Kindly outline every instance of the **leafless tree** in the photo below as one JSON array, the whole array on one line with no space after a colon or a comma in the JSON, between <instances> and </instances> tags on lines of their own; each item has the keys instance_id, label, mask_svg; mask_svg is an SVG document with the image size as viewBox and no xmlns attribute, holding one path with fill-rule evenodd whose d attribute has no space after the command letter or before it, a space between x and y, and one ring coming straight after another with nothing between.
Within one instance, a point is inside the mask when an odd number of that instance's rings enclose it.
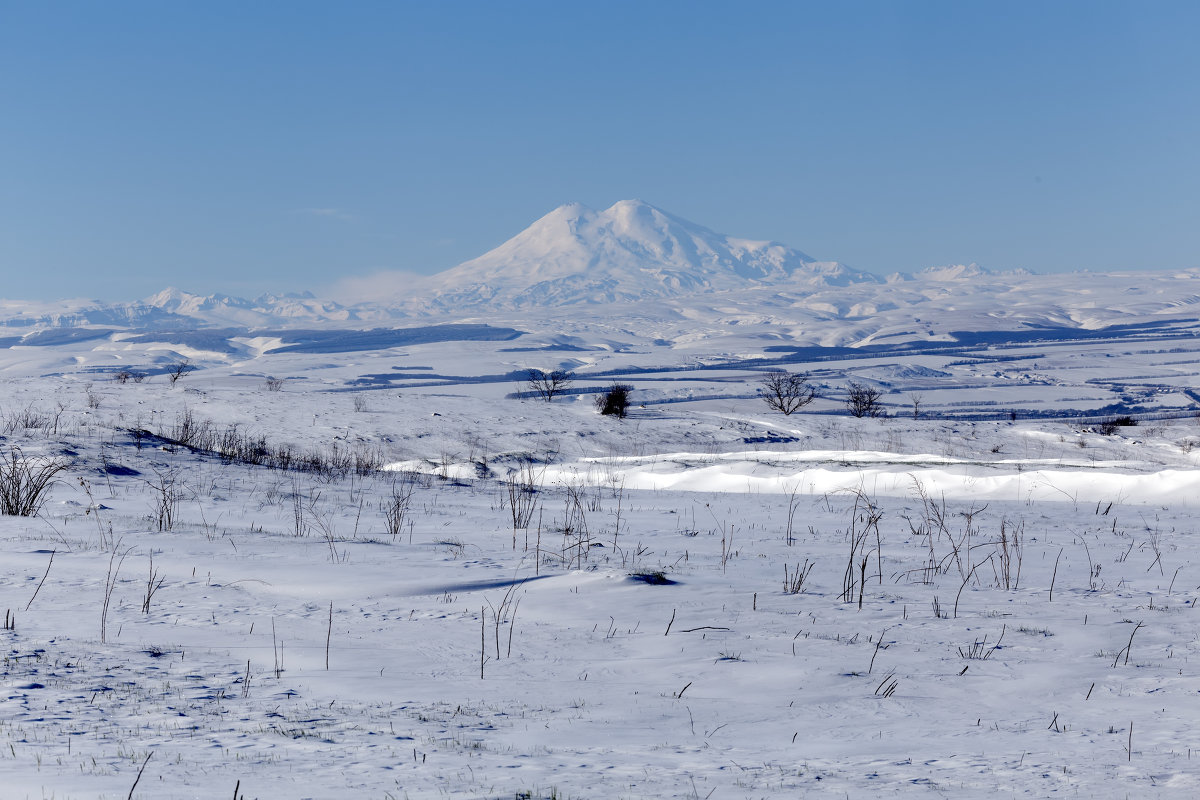
<instances>
[{"instance_id":1,"label":"leafless tree","mask_svg":"<svg viewBox=\"0 0 1200 800\"><path fill-rule=\"evenodd\" d=\"M190 362L186 357L181 359L177 362L167 366L167 375L171 385L174 386L181 377L194 370L195 368Z\"/></svg>"},{"instance_id":2,"label":"leafless tree","mask_svg":"<svg viewBox=\"0 0 1200 800\"><path fill-rule=\"evenodd\" d=\"M571 387L574 377L573 373L562 370L555 370L548 372L539 369L534 368L527 370L527 385L534 394L547 402L551 402L555 396L563 393Z\"/></svg>"},{"instance_id":3,"label":"leafless tree","mask_svg":"<svg viewBox=\"0 0 1200 800\"><path fill-rule=\"evenodd\" d=\"M920 408L924 400L924 395L919 392L912 392L908 395L912 408L912 415L913 419L919 418L920 412Z\"/></svg>"},{"instance_id":4,"label":"leafless tree","mask_svg":"<svg viewBox=\"0 0 1200 800\"><path fill-rule=\"evenodd\" d=\"M852 416L857 418L882 416L884 412L880 400L882 393L881 389L851 381L846 384L847 395L845 403Z\"/></svg>"},{"instance_id":5,"label":"leafless tree","mask_svg":"<svg viewBox=\"0 0 1200 800\"><path fill-rule=\"evenodd\" d=\"M809 382L808 373L791 373L784 370L775 370L765 374L760 381L762 397L769 407L785 415L789 415L812 402L816 397L816 389Z\"/></svg>"}]
</instances>

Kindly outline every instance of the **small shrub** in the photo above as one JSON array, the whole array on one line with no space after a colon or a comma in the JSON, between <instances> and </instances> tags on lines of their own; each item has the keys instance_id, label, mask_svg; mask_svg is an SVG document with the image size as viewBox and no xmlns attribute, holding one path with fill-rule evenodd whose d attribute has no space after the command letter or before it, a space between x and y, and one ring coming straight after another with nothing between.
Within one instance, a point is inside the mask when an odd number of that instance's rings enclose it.
<instances>
[{"instance_id":1,"label":"small shrub","mask_svg":"<svg viewBox=\"0 0 1200 800\"><path fill-rule=\"evenodd\" d=\"M403 532L406 520L408 520L410 507L416 484L416 474L409 472L403 472L391 484L391 497L385 501L384 512L387 530L393 539Z\"/></svg>"},{"instance_id":2,"label":"small shrub","mask_svg":"<svg viewBox=\"0 0 1200 800\"><path fill-rule=\"evenodd\" d=\"M217 441L217 429L210 421L198 418L190 408L186 407L177 414L174 424L171 428L165 431L160 431L159 435L185 447L202 450L212 450Z\"/></svg>"},{"instance_id":3,"label":"small shrub","mask_svg":"<svg viewBox=\"0 0 1200 800\"><path fill-rule=\"evenodd\" d=\"M624 384L614 384L596 399L596 406L601 414L615 416L622 418L626 417L630 402L629 397L632 387Z\"/></svg>"},{"instance_id":4,"label":"small shrub","mask_svg":"<svg viewBox=\"0 0 1200 800\"><path fill-rule=\"evenodd\" d=\"M529 528L537 503L537 495L543 472L535 471L532 459L525 459L517 469L504 479L507 495L507 501L511 514L513 531Z\"/></svg>"},{"instance_id":5,"label":"small shrub","mask_svg":"<svg viewBox=\"0 0 1200 800\"><path fill-rule=\"evenodd\" d=\"M49 427L49 416L37 410L30 404L24 408L9 413L4 416L0 429L5 434L12 434L30 430L45 429Z\"/></svg>"},{"instance_id":6,"label":"small shrub","mask_svg":"<svg viewBox=\"0 0 1200 800\"><path fill-rule=\"evenodd\" d=\"M0 514L30 517L37 515L58 475L68 467L67 461L50 458L26 458L19 448L13 447L5 458L0 458Z\"/></svg>"},{"instance_id":7,"label":"small shrub","mask_svg":"<svg viewBox=\"0 0 1200 800\"><path fill-rule=\"evenodd\" d=\"M1000 636L994 644L989 646L986 634L982 639L976 640L970 645L965 647L961 646L957 648L958 653L963 659L974 660L989 660L996 650L1001 649L1002 642L1006 631L1006 624L1002 629Z\"/></svg>"},{"instance_id":8,"label":"small shrub","mask_svg":"<svg viewBox=\"0 0 1200 800\"><path fill-rule=\"evenodd\" d=\"M1130 427L1138 425L1137 420L1129 416L1121 416L1102 422L1096 431L1102 435L1110 436L1115 434L1120 427Z\"/></svg>"},{"instance_id":9,"label":"small shrub","mask_svg":"<svg viewBox=\"0 0 1200 800\"><path fill-rule=\"evenodd\" d=\"M783 585L783 590L785 594L798 594L804 591L805 584L814 564L805 559L804 566L797 564L795 571L791 571L785 561L785 577Z\"/></svg>"},{"instance_id":10,"label":"small shrub","mask_svg":"<svg viewBox=\"0 0 1200 800\"><path fill-rule=\"evenodd\" d=\"M633 572L629 576L629 580L657 586L670 585L676 585L677 582L667 577L665 573L661 570L645 570Z\"/></svg>"},{"instance_id":11,"label":"small shrub","mask_svg":"<svg viewBox=\"0 0 1200 800\"><path fill-rule=\"evenodd\" d=\"M275 392L283 391L284 380L276 377L267 377L264 381L263 385L265 390Z\"/></svg>"},{"instance_id":12,"label":"small shrub","mask_svg":"<svg viewBox=\"0 0 1200 800\"><path fill-rule=\"evenodd\" d=\"M177 485L177 475L175 471L160 472L156 471L158 482L146 480L147 484L152 489L153 507L158 531L163 532L172 530L178 513L179 505L183 495Z\"/></svg>"}]
</instances>

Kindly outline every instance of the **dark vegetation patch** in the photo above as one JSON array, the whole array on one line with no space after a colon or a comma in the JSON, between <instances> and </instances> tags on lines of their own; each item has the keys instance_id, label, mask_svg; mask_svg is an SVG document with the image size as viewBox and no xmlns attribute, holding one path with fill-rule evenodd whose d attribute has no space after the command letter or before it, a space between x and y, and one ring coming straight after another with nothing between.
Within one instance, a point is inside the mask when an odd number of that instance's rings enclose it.
<instances>
[{"instance_id":1,"label":"dark vegetation patch","mask_svg":"<svg viewBox=\"0 0 1200 800\"><path fill-rule=\"evenodd\" d=\"M677 585L678 582L667 577L664 572L656 570L657 571L644 571L632 573L628 576L628 580L657 586L666 585Z\"/></svg>"}]
</instances>

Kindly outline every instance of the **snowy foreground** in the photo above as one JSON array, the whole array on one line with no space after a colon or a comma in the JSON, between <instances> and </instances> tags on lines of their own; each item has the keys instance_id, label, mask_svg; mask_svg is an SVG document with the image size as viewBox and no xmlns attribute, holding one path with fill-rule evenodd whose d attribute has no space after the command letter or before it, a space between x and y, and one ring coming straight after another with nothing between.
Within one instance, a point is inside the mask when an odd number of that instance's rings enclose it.
<instances>
[{"instance_id":1,"label":"snowy foreground","mask_svg":"<svg viewBox=\"0 0 1200 800\"><path fill-rule=\"evenodd\" d=\"M1200 677L1196 673L1200 540L1196 535L1200 427L1193 418L1143 423L1108 436L1065 422L966 422L773 414L755 399L636 408L626 421L598 417L587 397L549 404L505 398L512 385L346 392L298 381L275 391L231 368L129 385L71 372L40 378L0 383L0 453L61 459L66 466L38 518L0 517L0 603L16 620L5 632L0 780L6 798L127 798L183 797L320 798L701 798L937 796L1193 797L1200 793ZM210 424L361 466L322 474L241 464L167 443L184 426ZM529 522L514 528L512 497Z\"/></svg>"}]
</instances>

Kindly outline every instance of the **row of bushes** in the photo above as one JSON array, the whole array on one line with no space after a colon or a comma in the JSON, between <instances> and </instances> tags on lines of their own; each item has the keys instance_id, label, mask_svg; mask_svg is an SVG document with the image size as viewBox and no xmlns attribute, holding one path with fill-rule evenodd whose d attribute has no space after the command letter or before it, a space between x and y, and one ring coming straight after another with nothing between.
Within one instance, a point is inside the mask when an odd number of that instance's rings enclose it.
<instances>
[{"instance_id":1,"label":"row of bushes","mask_svg":"<svg viewBox=\"0 0 1200 800\"><path fill-rule=\"evenodd\" d=\"M162 428L156 433L136 428L128 431L139 448L148 440L186 448L192 451L217 457L224 461L265 467L287 471L308 472L331 478L339 478L351 474L366 476L384 466L382 448L366 445L352 447L335 440L321 450L301 450L289 443L271 444L265 436L248 433L236 422L221 427L209 420L198 418L190 409L184 408L169 427Z\"/></svg>"}]
</instances>

